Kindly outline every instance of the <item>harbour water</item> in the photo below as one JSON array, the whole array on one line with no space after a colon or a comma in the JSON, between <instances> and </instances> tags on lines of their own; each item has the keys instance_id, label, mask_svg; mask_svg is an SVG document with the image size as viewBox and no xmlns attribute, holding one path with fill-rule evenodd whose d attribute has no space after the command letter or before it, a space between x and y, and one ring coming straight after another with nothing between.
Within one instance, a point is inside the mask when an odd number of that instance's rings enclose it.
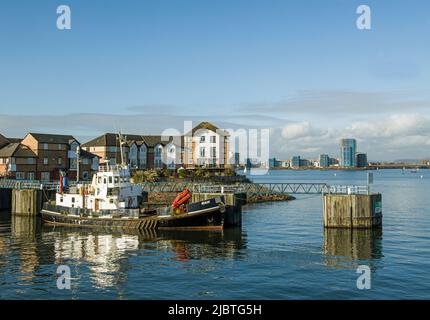
<instances>
[{"instance_id":1,"label":"harbour water","mask_svg":"<svg viewBox=\"0 0 430 320\"><path fill-rule=\"evenodd\" d=\"M375 179L373 189L383 194L383 230L379 231L324 230L322 223L322 206L321 195L301 195L294 201L247 205L243 211L243 226L241 230L227 230L223 232L139 233L99 232L41 226L37 219L10 216L8 212L0 212L0 299L430 299L430 170L421 170L416 173L399 170L374 170ZM366 171L313 171L271 171L268 175L251 178L256 182L324 182L330 184L366 184ZM71 271L71 290L58 290L56 273L58 265L68 265ZM361 265L370 266L371 272L371 290L359 290L356 284L358 276L357 267Z\"/></svg>"}]
</instances>

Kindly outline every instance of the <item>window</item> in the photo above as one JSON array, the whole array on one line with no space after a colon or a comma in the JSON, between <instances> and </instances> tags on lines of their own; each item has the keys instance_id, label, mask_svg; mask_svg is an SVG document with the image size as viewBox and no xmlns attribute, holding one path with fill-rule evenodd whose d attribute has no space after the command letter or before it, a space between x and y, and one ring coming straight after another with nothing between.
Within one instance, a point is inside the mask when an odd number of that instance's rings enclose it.
<instances>
[{"instance_id":1,"label":"window","mask_svg":"<svg viewBox=\"0 0 430 320\"><path fill-rule=\"evenodd\" d=\"M211 139L211 143L216 143L216 136L211 136L210 139Z\"/></svg>"},{"instance_id":2,"label":"window","mask_svg":"<svg viewBox=\"0 0 430 320\"><path fill-rule=\"evenodd\" d=\"M4 164L5 162L4 158L0 158L0 164Z\"/></svg>"},{"instance_id":3,"label":"window","mask_svg":"<svg viewBox=\"0 0 430 320\"><path fill-rule=\"evenodd\" d=\"M200 157L205 157L205 148L204 147L200 147L200 151L199 149L200 153L199 151Z\"/></svg>"},{"instance_id":4,"label":"window","mask_svg":"<svg viewBox=\"0 0 430 320\"><path fill-rule=\"evenodd\" d=\"M16 172L16 180L24 180L25 178L25 173L23 172Z\"/></svg>"},{"instance_id":5,"label":"window","mask_svg":"<svg viewBox=\"0 0 430 320\"><path fill-rule=\"evenodd\" d=\"M211 156L212 158L216 158L216 147L211 147Z\"/></svg>"},{"instance_id":6,"label":"window","mask_svg":"<svg viewBox=\"0 0 430 320\"><path fill-rule=\"evenodd\" d=\"M35 178L35 173L33 172L28 172L27 175L27 179L30 180L34 180Z\"/></svg>"},{"instance_id":7,"label":"window","mask_svg":"<svg viewBox=\"0 0 430 320\"><path fill-rule=\"evenodd\" d=\"M119 183L119 177L115 176L117 177L114 177L114 181L115 183Z\"/></svg>"},{"instance_id":8,"label":"window","mask_svg":"<svg viewBox=\"0 0 430 320\"><path fill-rule=\"evenodd\" d=\"M49 161L48 157L44 157L43 159L43 163L44 165L48 165Z\"/></svg>"},{"instance_id":9,"label":"window","mask_svg":"<svg viewBox=\"0 0 430 320\"><path fill-rule=\"evenodd\" d=\"M162 148L161 146L157 146L155 149L155 156L157 157L161 157L162 152Z\"/></svg>"},{"instance_id":10,"label":"window","mask_svg":"<svg viewBox=\"0 0 430 320\"><path fill-rule=\"evenodd\" d=\"M58 165L62 165L62 157L58 157L57 161Z\"/></svg>"},{"instance_id":11,"label":"window","mask_svg":"<svg viewBox=\"0 0 430 320\"><path fill-rule=\"evenodd\" d=\"M10 158L10 163L13 164L17 163L16 162L16 159L13 157Z\"/></svg>"},{"instance_id":12,"label":"window","mask_svg":"<svg viewBox=\"0 0 430 320\"><path fill-rule=\"evenodd\" d=\"M205 136L201 136L200 138L200 142L203 143L205 142Z\"/></svg>"},{"instance_id":13,"label":"window","mask_svg":"<svg viewBox=\"0 0 430 320\"><path fill-rule=\"evenodd\" d=\"M41 180L45 181L49 181L50 179L50 173L48 172L42 172L41 175Z\"/></svg>"},{"instance_id":14,"label":"window","mask_svg":"<svg viewBox=\"0 0 430 320\"><path fill-rule=\"evenodd\" d=\"M27 164L31 165L34 164L35 164L35 158L32 158L31 157L27 158L27 162L26 160Z\"/></svg>"},{"instance_id":15,"label":"window","mask_svg":"<svg viewBox=\"0 0 430 320\"><path fill-rule=\"evenodd\" d=\"M113 180L111 175L109 178L109 183L111 184Z\"/></svg>"},{"instance_id":16,"label":"window","mask_svg":"<svg viewBox=\"0 0 430 320\"><path fill-rule=\"evenodd\" d=\"M62 144L58 144L58 150L62 150L63 149Z\"/></svg>"},{"instance_id":17,"label":"window","mask_svg":"<svg viewBox=\"0 0 430 320\"><path fill-rule=\"evenodd\" d=\"M42 149L47 150L48 150L48 144L47 143L43 143L42 148Z\"/></svg>"},{"instance_id":18,"label":"window","mask_svg":"<svg viewBox=\"0 0 430 320\"><path fill-rule=\"evenodd\" d=\"M84 171L82 176L84 180L88 180L89 178L89 172L88 171Z\"/></svg>"},{"instance_id":19,"label":"window","mask_svg":"<svg viewBox=\"0 0 430 320\"><path fill-rule=\"evenodd\" d=\"M84 165L88 165L89 163L89 159L87 158L83 158L82 161L83 166Z\"/></svg>"}]
</instances>

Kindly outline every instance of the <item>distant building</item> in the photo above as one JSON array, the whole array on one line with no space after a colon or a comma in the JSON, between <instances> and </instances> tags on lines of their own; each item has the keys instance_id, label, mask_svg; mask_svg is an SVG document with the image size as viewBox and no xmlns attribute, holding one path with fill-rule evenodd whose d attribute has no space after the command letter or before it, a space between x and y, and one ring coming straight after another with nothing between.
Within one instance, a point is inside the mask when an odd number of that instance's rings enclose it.
<instances>
[{"instance_id":1,"label":"distant building","mask_svg":"<svg viewBox=\"0 0 430 320\"><path fill-rule=\"evenodd\" d=\"M300 163L301 159L300 156L293 156L291 160L291 165L289 165L293 168L298 168L300 167Z\"/></svg>"},{"instance_id":2,"label":"distant building","mask_svg":"<svg viewBox=\"0 0 430 320\"><path fill-rule=\"evenodd\" d=\"M329 162L329 166L335 166L339 165L339 160L335 158L330 157Z\"/></svg>"},{"instance_id":3,"label":"distant building","mask_svg":"<svg viewBox=\"0 0 430 320\"><path fill-rule=\"evenodd\" d=\"M319 157L319 167L326 168L324 167L329 167L330 165L330 159L329 155L325 154L321 154Z\"/></svg>"},{"instance_id":4,"label":"distant building","mask_svg":"<svg viewBox=\"0 0 430 320\"><path fill-rule=\"evenodd\" d=\"M300 159L300 163L299 167L308 167L313 166L313 162L307 159Z\"/></svg>"},{"instance_id":5,"label":"distant building","mask_svg":"<svg viewBox=\"0 0 430 320\"><path fill-rule=\"evenodd\" d=\"M366 153L357 153L356 155L356 159L357 167L362 167L360 168L366 167L368 166L367 155Z\"/></svg>"},{"instance_id":6,"label":"distant building","mask_svg":"<svg viewBox=\"0 0 430 320\"><path fill-rule=\"evenodd\" d=\"M357 167L356 156L357 143L355 139L342 139L340 143L341 154L340 155L340 166L343 167Z\"/></svg>"}]
</instances>

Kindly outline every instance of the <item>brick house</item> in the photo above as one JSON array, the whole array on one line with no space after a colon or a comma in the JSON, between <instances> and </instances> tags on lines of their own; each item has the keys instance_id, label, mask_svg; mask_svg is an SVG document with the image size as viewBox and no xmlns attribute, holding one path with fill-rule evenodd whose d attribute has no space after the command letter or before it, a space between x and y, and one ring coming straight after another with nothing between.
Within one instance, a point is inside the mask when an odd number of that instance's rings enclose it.
<instances>
[{"instance_id":1,"label":"brick house","mask_svg":"<svg viewBox=\"0 0 430 320\"><path fill-rule=\"evenodd\" d=\"M15 143L2 144L3 146L0 150L0 176L5 177L10 179L25 180L34 180L36 176L36 171L37 155L28 147L20 143L14 142Z\"/></svg>"},{"instance_id":2,"label":"brick house","mask_svg":"<svg viewBox=\"0 0 430 320\"><path fill-rule=\"evenodd\" d=\"M28 133L20 143L26 146L37 156L36 167L36 180L58 180L60 171L68 172L69 179L76 179L76 149L80 144L73 136L69 135L48 134L32 133ZM84 153L81 157L80 173L81 179L91 179L91 172L98 170L98 156L88 153Z\"/></svg>"}]
</instances>

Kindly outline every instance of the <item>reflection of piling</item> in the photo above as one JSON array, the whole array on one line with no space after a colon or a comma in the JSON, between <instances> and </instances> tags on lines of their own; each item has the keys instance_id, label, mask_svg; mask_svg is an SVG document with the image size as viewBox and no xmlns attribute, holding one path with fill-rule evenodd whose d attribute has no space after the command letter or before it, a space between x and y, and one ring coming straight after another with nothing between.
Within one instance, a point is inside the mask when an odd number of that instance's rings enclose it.
<instances>
[{"instance_id":1,"label":"reflection of piling","mask_svg":"<svg viewBox=\"0 0 430 320\"><path fill-rule=\"evenodd\" d=\"M356 260L369 260L375 258L380 258L382 254L380 242L382 234L382 229L359 229L355 230L343 228L326 228L324 231L324 254L328 256L338 256L347 257Z\"/></svg>"},{"instance_id":2,"label":"reflection of piling","mask_svg":"<svg viewBox=\"0 0 430 320\"><path fill-rule=\"evenodd\" d=\"M18 190L14 189L12 192L12 213L29 215L31 216L38 215L41 210L43 201L42 194L42 190L31 189L27 190Z\"/></svg>"},{"instance_id":3,"label":"reflection of piling","mask_svg":"<svg viewBox=\"0 0 430 320\"><path fill-rule=\"evenodd\" d=\"M378 193L373 194L324 194L323 199L324 206L323 210L324 214L324 227L333 228L376 228L382 226L382 196Z\"/></svg>"}]
</instances>

